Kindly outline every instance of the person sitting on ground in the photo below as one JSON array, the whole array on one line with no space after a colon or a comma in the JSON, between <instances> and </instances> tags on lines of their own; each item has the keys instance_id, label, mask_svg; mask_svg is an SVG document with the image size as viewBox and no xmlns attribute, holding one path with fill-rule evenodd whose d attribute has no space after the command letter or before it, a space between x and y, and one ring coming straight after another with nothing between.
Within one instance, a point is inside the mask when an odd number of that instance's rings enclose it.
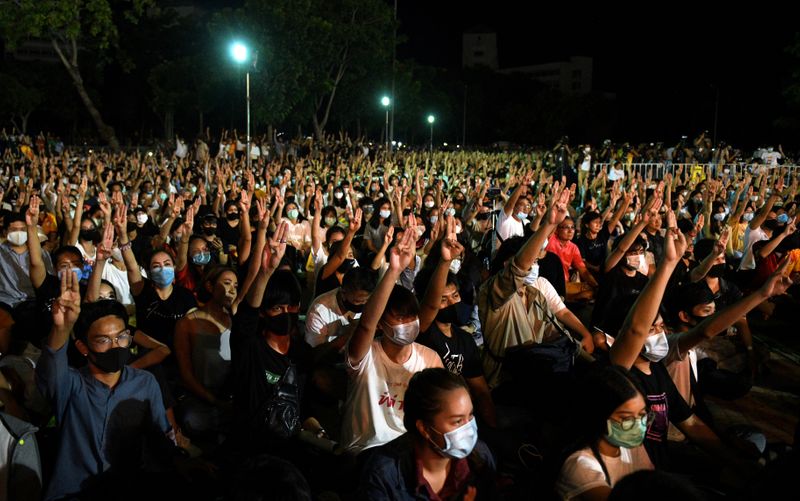
<instances>
[{"instance_id":1,"label":"person sitting on ground","mask_svg":"<svg viewBox=\"0 0 800 501\"><path fill-rule=\"evenodd\" d=\"M309 307L305 325L305 340L310 346L314 347L330 342L332 349L341 349L349 339L353 329L360 318L364 307L370 294L375 288L377 281L377 273L364 267L355 267L345 273L340 287L317 296Z\"/></svg>"},{"instance_id":2,"label":"person sitting on ground","mask_svg":"<svg viewBox=\"0 0 800 501\"><path fill-rule=\"evenodd\" d=\"M394 246L389 258L389 267L366 303L360 320L345 349L346 362L350 371L351 382L345 405L345 414L362 418L343 421L341 442L347 451L357 454L364 450L387 443L406 432L403 422L403 402L409 379L415 373L429 367L443 367L440 358L434 351L414 342L419 332L419 307L413 294L401 286L395 285L401 273L409 264L414 256L416 232L406 231L402 240ZM379 341L374 338L379 326L383 333Z\"/></svg>"},{"instance_id":3,"label":"person sitting on ground","mask_svg":"<svg viewBox=\"0 0 800 501\"><path fill-rule=\"evenodd\" d=\"M73 273L63 273L61 283L61 295L53 306L53 326L36 369L39 388L52 404L60 434L53 476L47 490L46 499L59 499L65 496L76 495L90 487L92 482L103 473L119 474L120 481L141 466L143 438L157 436L174 438L174 433L167 419L158 384L150 373L126 366L132 337L127 325L128 317L125 307L113 300L86 304L81 308L77 276ZM77 350L89 361L88 365L80 370L71 369L67 363L66 345L74 325Z\"/></svg>"},{"instance_id":4,"label":"person sitting on ground","mask_svg":"<svg viewBox=\"0 0 800 501\"><path fill-rule=\"evenodd\" d=\"M620 367L612 366L587 375L587 382L582 386L588 399L575 429L579 431L580 436L568 451L568 455L562 464L559 477L555 487L560 497L565 500L605 500L616 483L634 471L654 469L643 444L645 434L653 416L648 410L643 391L627 370Z\"/></svg>"},{"instance_id":5,"label":"person sitting on ground","mask_svg":"<svg viewBox=\"0 0 800 501\"><path fill-rule=\"evenodd\" d=\"M442 368L427 368L413 375L408 384L404 402L405 413L403 420L407 432L388 443L373 449L363 469L357 498L364 500L383 499L494 499L497 495L494 460L487 446L478 439L478 428L468 390L462 378Z\"/></svg>"}]
</instances>

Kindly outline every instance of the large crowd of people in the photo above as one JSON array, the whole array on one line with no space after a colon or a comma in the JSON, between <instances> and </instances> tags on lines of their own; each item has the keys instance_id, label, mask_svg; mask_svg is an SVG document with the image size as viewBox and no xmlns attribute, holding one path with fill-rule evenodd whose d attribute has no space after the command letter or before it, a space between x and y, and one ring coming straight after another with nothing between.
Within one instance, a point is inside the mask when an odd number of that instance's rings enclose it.
<instances>
[{"instance_id":1,"label":"large crowd of people","mask_svg":"<svg viewBox=\"0 0 800 501\"><path fill-rule=\"evenodd\" d=\"M752 323L793 330L800 276L800 179L781 148L763 148L748 156L703 134L668 147L661 143L570 146L568 137L547 151L391 151L341 135L320 140L259 137L250 144L235 131L204 134L166 150L115 152L70 147L53 135L26 136L2 131L0 138L0 433L9 449L0 480L1 499L351 499L632 499L639 496L756 497L799 463L794 452L765 461L764 434L755 428L733 436L708 405L708 399L736 400L746 395L768 363L769 351L754 340Z\"/></svg>"}]
</instances>

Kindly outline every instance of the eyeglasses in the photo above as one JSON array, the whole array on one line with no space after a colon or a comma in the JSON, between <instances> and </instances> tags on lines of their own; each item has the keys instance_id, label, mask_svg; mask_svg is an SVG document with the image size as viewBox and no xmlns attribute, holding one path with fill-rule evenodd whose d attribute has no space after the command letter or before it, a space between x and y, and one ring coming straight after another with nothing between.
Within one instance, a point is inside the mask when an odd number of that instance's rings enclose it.
<instances>
[{"instance_id":1,"label":"eyeglasses","mask_svg":"<svg viewBox=\"0 0 800 501\"><path fill-rule=\"evenodd\" d=\"M615 422L619 424L623 431L627 431L631 430L636 424L640 424L644 426L648 426L654 421L655 414L651 411L644 415L630 418L619 421L611 419Z\"/></svg>"},{"instance_id":2,"label":"eyeglasses","mask_svg":"<svg viewBox=\"0 0 800 501\"><path fill-rule=\"evenodd\" d=\"M115 342L120 347L125 348L129 347L133 338L129 329L126 329L114 337L103 336L98 337L92 340L92 344L97 348L101 348L102 349L108 347Z\"/></svg>"}]
</instances>

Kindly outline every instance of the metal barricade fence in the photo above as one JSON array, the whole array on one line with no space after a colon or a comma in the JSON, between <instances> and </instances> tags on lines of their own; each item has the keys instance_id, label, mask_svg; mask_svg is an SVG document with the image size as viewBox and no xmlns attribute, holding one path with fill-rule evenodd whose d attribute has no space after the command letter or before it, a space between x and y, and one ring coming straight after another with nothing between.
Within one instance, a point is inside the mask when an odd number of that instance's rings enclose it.
<instances>
[{"instance_id":1,"label":"metal barricade fence","mask_svg":"<svg viewBox=\"0 0 800 501\"><path fill-rule=\"evenodd\" d=\"M620 163L626 172L631 171L641 175L645 179L649 171L653 180L661 180L668 172L674 176L682 167L684 173L706 176L709 167L714 178L737 175L742 176L746 173L750 173L754 177L758 176L763 169L772 170L786 169L787 172L785 182L790 183L793 177L800 175L800 165L786 165L768 166L764 164L752 164L736 163L728 164L700 163L635 163L629 164ZM602 169L608 170L612 163L594 163L591 170L596 174Z\"/></svg>"}]
</instances>

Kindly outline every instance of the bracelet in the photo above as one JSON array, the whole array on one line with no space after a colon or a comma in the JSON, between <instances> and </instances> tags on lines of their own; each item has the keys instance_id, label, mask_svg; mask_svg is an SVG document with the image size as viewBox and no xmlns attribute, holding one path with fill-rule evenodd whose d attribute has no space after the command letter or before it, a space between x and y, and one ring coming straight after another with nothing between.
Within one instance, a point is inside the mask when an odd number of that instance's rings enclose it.
<instances>
[{"instance_id":1,"label":"bracelet","mask_svg":"<svg viewBox=\"0 0 800 501\"><path fill-rule=\"evenodd\" d=\"M128 250L130 250L132 245L130 241L126 243L119 246L119 248L120 252L124 252Z\"/></svg>"}]
</instances>

